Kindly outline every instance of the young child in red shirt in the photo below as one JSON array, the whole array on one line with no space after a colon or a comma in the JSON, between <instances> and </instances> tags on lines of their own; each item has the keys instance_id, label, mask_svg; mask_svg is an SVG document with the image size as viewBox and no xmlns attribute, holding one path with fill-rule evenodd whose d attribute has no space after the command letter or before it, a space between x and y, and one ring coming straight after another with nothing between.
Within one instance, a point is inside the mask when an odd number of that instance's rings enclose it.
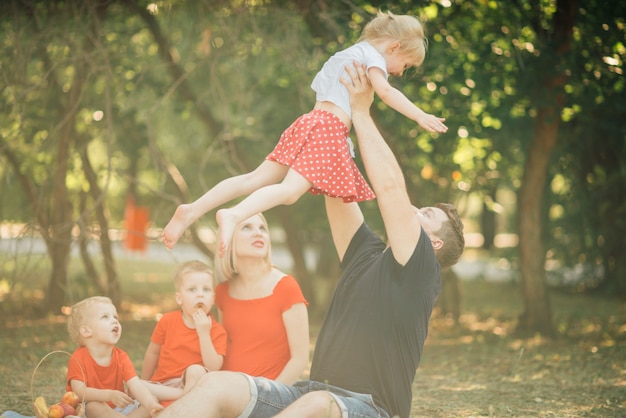
<instances>
[{"instance_id":1,"label":"young child in red shirt","mask_svg":"<svg viewBox=\"0 0 626 418\"><path fill-rule=\"evenodd\" d=\"M89 418L124 416L140 418L153 416L164 408L141 382L127 353L116 346L121 336L122 327L118 320L117 310L108 297L94 296L81 301L72 306L68 322L68 330L71 338L79 347L72 354L68 363L67 380L67 390L73 391L86 402L86 414Z\"/></svg>"},{"instance_id":2,"label":"young child in red shirt","mask_svg":"<svg viewBox=\"0 0 626 418\"><path fill-rule=\"evenodd\" d=\"M144 358L142 373L142 379L151 392L165 405L181 396L187 389L192 387L200 376L208 371L221 370L227 346L227 335L222 325L214 319L210 312L215 298L213 274L209 265L200 261L189 261L180 265L174 275L176 303L180 305L180 310L166 313L162 316L155 327Z\"/></svg>"}]
</instances>

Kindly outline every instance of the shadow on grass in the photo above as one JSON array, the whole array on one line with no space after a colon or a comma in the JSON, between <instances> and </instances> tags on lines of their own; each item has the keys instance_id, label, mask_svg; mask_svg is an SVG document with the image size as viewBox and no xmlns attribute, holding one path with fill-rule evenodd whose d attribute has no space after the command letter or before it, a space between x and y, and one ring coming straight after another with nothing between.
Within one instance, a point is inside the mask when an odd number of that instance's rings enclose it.
<instances>
[{"instance_id":1,"label":"shadow on grass","mask_svg":"<svg viewBox=\"0 0 626 418\"><path fill-rule=\"evenodd\" d=\"M431 321L431 327L420 367L414 383L412 417L626 417L626 305L617 300L581 295L551 294L553 320L559 337L549 341L539 336L521 339L513 335L517 317L522 311L521 292L516 284L478 281L461 281L461 315L456 322L436 310ZM35 384L30 388L31 375L38 361L53 350L73 351L65 326L65 316L59 315L38 319L28 319L14 312L0 327L0 411L13 410L28 414L33 396L44 396L53 400L63 394L66 359L61 356L37 372ZM119 346L128 352L138 372L158 313L174 308L170 271L166 268L159 272L147 274L142 266L136 265L125 274L125 301L120 309L123 333ZM313 341L320 323L311 323Z\"/></svg>"}]
</instances>

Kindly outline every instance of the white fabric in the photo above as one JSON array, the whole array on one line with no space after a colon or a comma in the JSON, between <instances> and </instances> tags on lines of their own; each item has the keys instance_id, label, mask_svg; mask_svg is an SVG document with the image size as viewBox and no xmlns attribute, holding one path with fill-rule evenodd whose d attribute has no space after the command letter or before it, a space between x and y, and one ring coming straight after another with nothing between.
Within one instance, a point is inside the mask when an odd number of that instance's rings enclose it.
<instances>
[{"instance_id":1,"label":"white fabric","mask_svg":"<svg viewBox=\"0 0 626 418\"><path fill-rule=\"evenodd\" d=\"M310 87L316 92L316 101L328 101L340 107L347 115L351 117L351 109L349 99L349 95L347 91L340 81L342 77L348 80L350 79L348 75L345 71L346 65L352 65L355 61L366 65L367 70L373 67L379 68L384 72L385 78L388 78L385 59L373 46L366 42L360 42L348 48L338 52L329 59L315 77Z\"/></svg>"}]
</instances>

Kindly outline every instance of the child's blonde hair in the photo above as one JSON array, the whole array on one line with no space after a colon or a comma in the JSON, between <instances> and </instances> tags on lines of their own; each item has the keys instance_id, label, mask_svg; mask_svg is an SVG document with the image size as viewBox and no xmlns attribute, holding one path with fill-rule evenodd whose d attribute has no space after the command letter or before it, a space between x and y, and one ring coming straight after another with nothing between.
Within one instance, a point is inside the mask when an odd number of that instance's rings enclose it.
<instances>
[{"instance_id":1,"label":"child's blonde hair","mask_svg":"<svg viewBox=\"0 0 626 418\"><path fill-rule=\"evenodd\" d=\"M376 17L369 22L364 28L359 40L370 42L382 40L393 39L400 42L399 52L407 55L413 59L415 67L421 65L424 61L428 45L423 26L416 17L408 15L396 15L390 12L383 12L379 11Z\"/></svg>"},{"instance_id":2,"label":"child's blonde hair","mask_svg":"<svg viewBox=\"0 0 626 418\"><path fill-rule=\"evenodd\" d=\"M177 292L183 284L184 278L188 273L196 272L200 272L207 273L211 278L212 282L214 282L213 272L210 266L202 261L194 260L185 262L178 266L175 272L174 277L174 284Z\"/></svg>"},{"instance_id":3,"label":"child's blonde hair","mask_svg":"<svg viewBox=\"0 0 626 418\"><path fill-rule=\"evenodd\" d=\"M80 346L84 345L80 333L80 327L85 324L87 316L86 314L89 307L97 303L110 304L114 304L110 298L102 296L93 296L95 297L90 297L78 302L72 306L70 314L68 318L67 327L70 338L76 345Z\"/></svg>"}]
</instances>

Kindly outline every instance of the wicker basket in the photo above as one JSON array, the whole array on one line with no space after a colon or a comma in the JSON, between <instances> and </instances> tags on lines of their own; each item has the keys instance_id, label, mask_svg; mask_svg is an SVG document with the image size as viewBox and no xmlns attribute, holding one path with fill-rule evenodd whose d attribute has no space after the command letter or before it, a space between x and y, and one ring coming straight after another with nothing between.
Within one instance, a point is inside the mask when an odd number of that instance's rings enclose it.
<instances>
[{"instance_id":1,"label":"wicker basket","mask_svg":"<svg viewBox=\"0 0 626 418\"><path fill-rule=\"evenodd\" d=\"M36 396L35 391L35 382L37 373L44 362L52 356L61 354L67 356L72 360L71 354L65 351L57 350L58 351L53 351L45 355L38 363L33 371L31 378L30 387L33 408L36 418L49 418L48 412L43 410L44 406L42 405L41 396ZM85 404L84 397L76 407L76 416L83 418L85 418ZM85 381L86 377L82 368L79 363L79 365ZM55 403L61 402L59 398ZM45 404L45 401L42 402Z\"/></svg>"}]
</instances>

